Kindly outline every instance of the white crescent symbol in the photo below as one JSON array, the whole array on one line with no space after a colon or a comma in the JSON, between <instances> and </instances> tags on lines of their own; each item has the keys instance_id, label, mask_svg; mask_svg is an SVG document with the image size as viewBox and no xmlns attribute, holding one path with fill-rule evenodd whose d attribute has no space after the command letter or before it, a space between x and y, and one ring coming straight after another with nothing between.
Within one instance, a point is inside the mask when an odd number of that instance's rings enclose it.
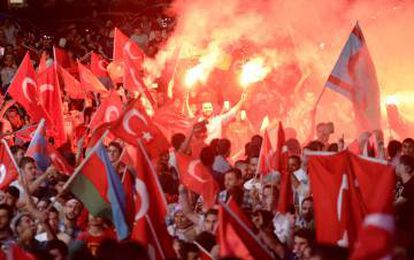
<instances>
[{"instance_id":1,"label":"white crescent symbol","mask_svg":"<svg viewBox=\"0 0 414 260\"><path fill-rule=\"evenodd\" d=\"M117 107L115 106L110 106L105 110L105 114L104 118L105 122L110 122L116 119L119 117L119 112ZM111 115L114 114L115 114L115 118L112 120L111 119Z\"/></svg>"},{"instance_id":2,"label":"white crescent symbol","mask_svg":"<svg viewBox=\"0 0 414 260\"><path fill-rule=\"evenodd\" d=\"M6 176L7 170L4 164L1 164L0 167L0 183L4 183L3 182Z\"/></svg>"},{"instance_id":3,"label":"white crescent symbol","mask_svg":"<svg viewBox=\"0 0 414 260\"><path fill-rule=\"evenodd\" d=\"M85 72L84 74L82 74L81 78L82 76L82 78L85 82L86 83L90 84L91 82L89 79L89 78L86 74Z\"/></svg>"},{"instance_id":4,"label":"white crescent symbol","mask_svg":"<svg viewBox=\"0 0 414 260\"><path fill-rule=\"evenodd\" d=\"M129 41L125 44L124 48L130 58L133 60L141 59L141 57L139 56L134 56L132 52L131 51L131 44L133 44Z\"/></svg>"},{"instance_id":5,"label":"white crescent symbol","mask_svg":"<svg viewBox=\"0 0 414 260\"><path fill-rule=\"evenodd\" d=\"M40 91L41 93L47 91L54 91L54 85L50 84L42 84L40 87Z\"/></svg>"},{"instance_id":6,"label":"white crescent symbol","mask_svg":"<svg viewBox=\"0 0 414 260\"><path fill-rule=\"evenodd\" d=\"M105 64L106 64L105 60L100 60L98 63L98 67L103 71L107 71Z\"/></svg>"},{"instance_id":7,"label":"white crescent symbol","mask_svg":"<svg viewBox=\"0 0 414 260\"><path fill-rule=\"evenodd\" d=\"M209 181L205 179L204 179L197 175L195 171L195 167L198 166L196 165L202 162L199 160L193 160L195 161L191 161L188 168L188 173L194 178L198 181L202 183L206 183Z\"/></svg>"},{"instance_id":8,"label":"white crescent symbol","mask_svg":"<svg viewBox=\"0 0 414 260\"><path fill-rule=\"evenodd\" d=\"M341 219L341 216L343 200L343 195L344 191L348 189L347 175L345 174L343 174L340 188L337 203L337 213L338 221L342 220Z\"/></svg>"},{"instance_id":9,"label":"white crescent symbol","mask_svg":"<svg viewBox=\"0 0 414 260\"><path fill-rule=\"evenodd\" d=\"M28 93L28 92L27 88L29 84L34 85L32 86L36 87L36 82L31 78L28 77L24 78L24 79L22 83L22 87L23 93L25 97L29 102L33 102L33 101L30 97Z\"/></svg>"},{"instance_id":10,"label":"white crescent symbol","mask_svg":"<svg viewBox=\"0 0 414 260\"><path fill-rule=\"evenodd\" d=\"M139 112L135 109L133 109L129 111L125 114L125 116L123 120L123 126L126 132L132 135L136 135L138 134L134 133L130 127L130 126L129 122L131 118L135 116L139 118L145 125L149 125L148 124L144 116Z\"/></svg>"},{"instance_id":11,"label":"white crescent symbol","mask_svg":"<svg viewBox=\"0 0 414 260\"><path fill-rule=\"evenodd\" d=\"M144 182L137 178L135 182L135 190L140 197L141 203L140 208L137 212L135 216L135 221L139 220L140 219L145 216L149 208L149 194L146 186Z\"/></svg>"},{"instance_id":12,"label":"white crescent symbol","mask_svg":"<svg viewBox=\"0 0 414 260\"><path fill-rule=\"evenodd\" d=\"M130 67L129 70L130 73L133 81L136 86L142 87L140 82L138 80L135 74L135 69L134 69Z\"/></svg>"}]
</instances>

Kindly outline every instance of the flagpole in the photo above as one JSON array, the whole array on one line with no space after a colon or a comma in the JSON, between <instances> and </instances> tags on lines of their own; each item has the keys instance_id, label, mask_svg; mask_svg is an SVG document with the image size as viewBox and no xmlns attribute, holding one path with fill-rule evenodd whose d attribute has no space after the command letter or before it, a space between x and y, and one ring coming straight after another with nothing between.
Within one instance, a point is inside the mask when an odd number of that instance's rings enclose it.
<instances>
[{"instance_id":1,"label":"flagpole","mask_svg":"<svg viewBox=\"0 0 414 260\"><path fill-rule=\"evenodd\" d=\"M109 131L110 130L106 130L97 143L90 151L86 156L82 162L77 166L73 173L63 186L61 191L57 194L55 198L50 204L46 210L46 211L50 210L50 209L54 204L63 194L69 186L78 175L83 167L88 161L94 151L98 149L98 147L106 137L108 135Z\"/></svg>"},{"instance_id":2,"label":"flagpole","mask_svg":"<svg viewBox=\"0 0 414 260\"><path fill-rule=\"evenodd\" d=\"M197 242L195 241L192 242L205 254L211 259L215 260L215 258L209 253L211 252L209 252L202 246Z\"/></svg>"},{"instance_id":3,"label":"flagpole","mask_svg":"<svg viewBox=\"0 0 414 260\"><path fill-rule=\"evenodd\" d=\"M150 219L147 213L145 216L145 218L146 220L151 232L154 239L159 252L162 258L162 259L166 259L165 255L162 249L162 247L159 241L154 228Z\"/></svg>"},{"instance_id":4,"label":"flagpole","mask_svg":"<svg viewBox=\"0 0 414 260\"><path fill-rule=\"evenodd\" d=\"M243 229L253 238L256 242L270 257L272 256L268 249L264 247L257 237L251 230L251 229L247 227L233 211L224 203L220 203L224 210L226 210L228 214L230 214Z\"/></svg>"}]
</instances>

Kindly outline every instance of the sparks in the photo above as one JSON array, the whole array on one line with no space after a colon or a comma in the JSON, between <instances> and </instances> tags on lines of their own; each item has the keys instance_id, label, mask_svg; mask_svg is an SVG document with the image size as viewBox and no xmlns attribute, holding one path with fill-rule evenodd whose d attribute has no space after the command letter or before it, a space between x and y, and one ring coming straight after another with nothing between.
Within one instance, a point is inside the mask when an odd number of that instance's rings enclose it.
<instances>
[{"instance_id":1,"label":"sparks","mask_svg":"<svg viewBox=\"0 0 414 260\"><path fill-rule=\"evenodd\" d=\"M242 70L240 80L240 84L245 88L250 85L254 83L258 82L264 79L268 74L271 70L270 68L265 66L264 62L264 58L259 57L249 61L242 66Z\"/></svg>"}]
</instances>

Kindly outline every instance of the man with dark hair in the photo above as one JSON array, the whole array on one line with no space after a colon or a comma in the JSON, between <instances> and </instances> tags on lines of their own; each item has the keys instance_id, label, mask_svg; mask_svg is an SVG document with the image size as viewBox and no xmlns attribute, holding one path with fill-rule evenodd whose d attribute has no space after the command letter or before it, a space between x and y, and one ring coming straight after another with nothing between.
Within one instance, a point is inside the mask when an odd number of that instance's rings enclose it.
<instances>
[{"instance_id":1,"label":"man with dark hair","mask_svg":"<svg viewBox=\"0 0 414 260\"><path fill-rule=\"evenodd\" d=\"M16 206L16 204L19 199L20 195L20 193L19 189L14 186L8 186L5 191L5 203L11 207L13 210Z\"/></svg>"},{"instance_id":2,"label":"man with dark hair","mask_svg":"<svg viewBox=\"0 0 414 260\"><path fill-rule=\"evenodd\" d=\"M25 150L22 146L18 145L12 145L10 148L10 150L17 164L19 164L20 160L24 157Z\"/></svg>"},{"instance_id":3,"label":"man with dark hair","mask_svg":"<svg viewBox=\"0 0 414 260\"><path fill-rule=\"evenodd\" d=\"M179 151L186 138L186 136L184 134L180 133L175 133L171 138L171 143L175 151Z\"/></svg>"},{"instance_id":4,"label":"man with dark hair","mask_svg":"<svg viewBox=\"0 0 414 260\"><path fill-rule=\"evenodd\" d=\"M314 229L314 221L313 198L311 197L307 197L302 201L301 205L300 214L296 221L295 226L300 228L304 228L312 230Z\"/></svg>"},{"instance_id":5,"label":"man with dark hair","mask_svg":"<svg viewBox=\"0 0 414 260\"><path fill-rule=\"evenodd\" d=\"M10 227L11 221L13 217L13 208L6 204L0 204L0 247L7 246L14 242L13 235L13 233Z\"/></svg>"},{"instance_id":6,"label":"man with dark hair","mask_svg":"<svg viewBox=\"0 0 414 260\"><path fill-rule=\"evenodd\" d=\"M293 245L293 252L297 258L297 259L301 259L304 255L305 250L310 246L311 246L314 241L315 237L315 233L310 230L306 229L299 229L294 233L293 240L294 244Z\"/></svg>"},{"instance_id":7,"label":"man with dark hair","mask_svg":"<svg viewBox=\"0 0 414 260\"><path fill-rule=\"evenodd\" d=\"M203 227L204 231L214 234L217 226L218 220L218 210L216 209L210 208L205 214L204 222L203 223Z\"/></svg>"},{"instance_id":8,"label":"man with dark hair","mask_svg":"<svg viewBox=\"0 0 414 260\"><path fill-rule=\"evenodd\" d=\"M414 157L414 140L411 138L405 138L402 143L401 154L404 155L409 155L413 157Z\"/></svg>"},{"instance_id":9,"label":"man with dark hair","mask_svg":"<svg viewBox=\"0 0 414 260\"><path fill-rule=\"evenodd\" d=\"M323 244L318 244L311 247L310 252L309 260L329 260L333 259L338 260L344 260L348 259L349 255L349 252L347 248L345 248L333 245Z\"/></svg>"},{"instance_id":10,"label":"man with dark hair","mask_svg":"<svg viewBox=\"0 0 414 260\"><path fill-rule=\"evenodd\" d=\"M236 169L231 169L224 174L224 187L225 189L218 194L217 201L225 203L229 197L229 193L228 195L229 190L236 186L237 186L241 187L242 183L242 175L240 170Z\"/></svg>"},{"instance_id":11,"label":"man with dark hair","mask_svg":"<svg viewBox=\"0 0 414 260\"><path fill-rule=\"evenodd\" d=\"M213 166L213 170L217 172L224 173L228 171L232 168L230 164L227 160L227 159L230 155L230 151L231 145L230 141L227 139L220 139L217 144L217 154L214 161Z\"/></svg>"}]
</instances>

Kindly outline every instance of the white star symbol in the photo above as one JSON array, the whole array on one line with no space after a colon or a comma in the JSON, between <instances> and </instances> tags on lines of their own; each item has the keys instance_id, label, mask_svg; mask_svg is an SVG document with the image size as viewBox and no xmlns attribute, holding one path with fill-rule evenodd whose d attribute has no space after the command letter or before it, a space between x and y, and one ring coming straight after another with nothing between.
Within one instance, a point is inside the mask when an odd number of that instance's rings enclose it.
<instances>
[{"instance_id":1,"label":"white star symbol","mask_svg":"<svg viewBox=\"0 0 414 260\"><path fill-rule=\"evenodd\" d=\"M153 138L154 137L150 134L152 133L147 132L143 132L142 137L146 142L150 142Z\"/></svg>"}]
</instances>

